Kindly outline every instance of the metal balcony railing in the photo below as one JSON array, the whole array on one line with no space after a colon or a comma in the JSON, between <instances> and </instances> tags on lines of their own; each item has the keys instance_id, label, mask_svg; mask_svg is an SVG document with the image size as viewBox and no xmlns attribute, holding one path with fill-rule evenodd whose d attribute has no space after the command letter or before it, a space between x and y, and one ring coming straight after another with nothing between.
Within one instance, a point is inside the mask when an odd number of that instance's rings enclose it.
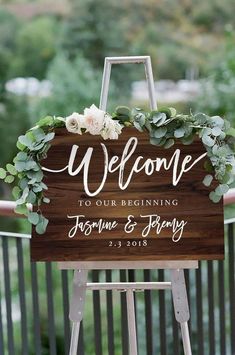
<instances>
[{"instance_id":1,"label":"metal balcony railing","mask_svg":"<svg viewBox=\"0 0 235 355\"><path fill-rule=\"evenodd\" d=\"M14 233L0 232L0 354L19 355L53 355L68 354L70 337L69 302L73 275L71 271L58 271L56 263L30 263L29 246L30 236ZM189 270L185 272L191 312L190 327L193 354L202 355L235 355L235 282L234 278L235 264L234 218L225 222L225 261L206 261L200 262L199 270ZM80 334L78 355L113 355L128 354L128 337L125 293L120 293L109 291L96 291L88 293L82 330ZM183 353L178 326L173 314L171 294L166 291L146 291L135 294L138 342L139 354L181 355ZM92 271L89 278L93 281L164 281L169 279L168 272L161 270L131 270L112 271ZM13 214L14 202L0 201L0 215L9 216ZM224 199L225 204L235 203L235 190L231 190Z\"/></svg>"}]
</instances>

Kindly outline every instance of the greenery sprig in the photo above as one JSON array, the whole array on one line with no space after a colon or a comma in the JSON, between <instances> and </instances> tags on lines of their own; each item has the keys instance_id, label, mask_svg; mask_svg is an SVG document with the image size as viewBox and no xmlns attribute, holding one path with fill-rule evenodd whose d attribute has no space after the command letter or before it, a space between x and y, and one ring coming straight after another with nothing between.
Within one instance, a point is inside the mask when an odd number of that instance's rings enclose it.
<instances>
[{"instance_id":1,"label":"greenery sprig","mask_svg":"<svg viewBox=\"0 0 235 355\"><path fill-rule=\"evenodd\" d=\"M158 111L147 112L141 109L137 108L131 110L127 107L121 106L117 108L113 117L118 119L126 124L132 124L141 132L147 130L150 136L150 143L154 145L161 146L165 148L169 148L174 145L176 140L180 140L185 145L190 145L198 136L201 140L206 149L208 158L204 166L207 173L202 183L209 188L214 179L219 183L215 190L210 192L209 197L214 203L219 202L224 193L228 191L230 186L235 180L235 129L231 127L229 122L219 116L209 116L203 113L199 113L195 114L191 113L187 115L178 113L174 108L164 108Z\"/></svg>"},{"instance_id":2,"label":"greenery sprig","mask_svg":"<svg viewBox=\"0 0 235 355\"><path fill-rule=\"evenodd\" d=\"M148 111L138 108L131 109L125 106L118 106L112 114L112 119L117 120L124 126L133 126L141 132L148 131L150 138L150 143L167 149L174 145L177 140L181 141L184 145L189 145L198 137L201 139L206 149L208 158L204 166L206 173L203 184L209 188L213 180L217 181L216 189L210 192L209 197L215 203L219 201L224 193L229 190L229 185L235 181L235 156L234 152L235 142L235 129L230 127L229 122L218 116L211 117L203 113L185 115L177 112L174 108L165 108L153 111ZM26 215L30 223L36 226L36 233L43 234L47 228L48 220L43 215L40 208L42 203L49 203L50 201L45 195L47 187L43 180L43 173L41 165L41 160L45 159L55 134L55 129L59 127L66 127L64 118L47 116L39 121L36 126L27 131L26 134L19 137L17 143L17 147L19 151L14 159L12 164L7 164L5 169L0 168L0 179L2 179L7 183L16 183L12 190L13 197L15 198L17 206L15 212ZM37 210L29 211L27 203L36 206Z\"/></svg>"},{"instance_id":3,"label":"greenery sprig","mask_svg":"<svg viewBox=\"0 0 235 355\"><path fill-rule=\"evenodd\" d=\"M42 203L48 203L51 201L44 195L44 191L47 190L47 186L43 181L43 173L40 162L45 158L50 147L50 141L54 139L55 134L54 129L58 127L65 127L64 119L47 116L39 121L36 126L27 131L25 135L19 136L17 143L17 147L19 151L13 160L13 164L7 164L6 169L0 168L0 179L4 179L5 183L16 183L12 190L12 194L16 202L15 212L27 216L30 223L36 226L36 230L38 234L43 234L45 231L48 224L48 219L45 218L41 212L40 207ZM28 204L31 204L37 207L37 211L30 211Z\"/></svg>"}]
</instances>

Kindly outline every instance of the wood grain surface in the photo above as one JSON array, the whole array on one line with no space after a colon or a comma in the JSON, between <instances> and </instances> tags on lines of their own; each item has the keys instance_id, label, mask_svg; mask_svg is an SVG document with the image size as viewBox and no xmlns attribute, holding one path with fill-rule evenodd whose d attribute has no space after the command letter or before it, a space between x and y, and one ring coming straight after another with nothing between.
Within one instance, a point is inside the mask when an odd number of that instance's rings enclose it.
<instances>
[{"instance_id":1,"label":"wood grain surface","mask_svg":"<svg viewBox=\"0 0 235 355\"><path fill-rule=\"evenodd\" d=\"M191 170L184 174L177 186L172 186L172 169L167 171L162 169L148 176L143 171L134 175L127 189L121 191L118 185L118 172L109 174L103 189L97 196L90 197L84 192L83 179L83 171L75 176L70 176L67 171L57 173L45 172L44 181L49 188L45 195L51 199L50 204L42 204L42 213L50 220L45 235L37 235L33 227L31 246L31 257L33 261L89 261L136 260L183 260L222 259L224 255L223 224L223 203L214 204L208 197L210 190L202 185L202 181L205 175L203 165L206 159L202 158ZM169 160L176 149L180 148L181 152L180 163L187 154L191 154L194 160L206 151L201 142L197 141L188 146L178 144L169 149L164 149L150 144L148 135L140 132L133 128L125 128L118 140L104 141L99 136L70 134L64 129L57 129L55 138L48 153L48 157L42 162L42 166L52 169L61 169L67 165L71 149L74 143L79 146L75 162L75 167L79 165L88 147L94 147L89 173L89 187L92 192L97 189L103 176L104 166L104 155L100 143L106 144L109 156L121 156L124 146L130 137L138 137L138 145L135 152L126 166L125 178L135 159L140 155L147 159L165 158ZM179 221L183 220L187 222L184 228L181 239L177 242L172 241L172 228L163 228L158 235L155 228L151 228L148 237L142 237L143 229L147 226L149 218L139 216L158 214L161 220L171 221L175 218ZM68 233L75 224L75 219L69 219L67 216L85 215L80 221L116 221L118 225L112 231L104 230L100 233L95 228L88 237L78 229L76 235L72 238L68 238ZM127 234L124 230L129 215L133 215L133 219L137 224L133 232ZM153 204L153 200L158 201L158 206L147 206L146 203ZM172 205L173 200L177 200L177 205ZM92 205L84 206L85 201ZM169 206L166 201L171 201ZM139 200L141 205L136 205ZM144 240L147 245L143 245Z\"/></svg>"}]
</instances>

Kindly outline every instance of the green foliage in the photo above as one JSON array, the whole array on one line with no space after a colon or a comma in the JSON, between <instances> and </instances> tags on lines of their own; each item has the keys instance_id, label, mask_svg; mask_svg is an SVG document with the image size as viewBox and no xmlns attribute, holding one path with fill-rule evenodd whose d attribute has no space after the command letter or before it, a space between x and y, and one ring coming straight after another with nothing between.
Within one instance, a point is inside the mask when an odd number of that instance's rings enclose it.
<instances>
[{"instance_id":1,"label":"green foliage","mask_svg":"<svg viewBox=\"0 0 235 355\"><path fill-rule=\"evenodd\" d=\"M128 16L129 4L114 0L107 1L103 0L98 1L94 0L79 0L81 1L71 0L72 7L70 15L65 23L63 36L61 41L61 45L68 55L70 59L75 59L78 54L82 55L90 64L92 68L99 70L103 70L104 60L105 56L119 56L123 55L132 54L132 47L130 41L130 29L134 17L134 13L131 9ZM134 72L133 66L123 65L113 69L112 74L112 80L115 84L115 96L118 97L118 101L123 102L126 96L130 97L130 90L131 78Z\"/></svg>"},{"instance_id":2,"label":"green foliage","mask_svg":"<svg viewBox=\"0 0 235 355\"><path fill-rule=\"evenodd\" d=\"M16 201L17 206L15 210L16 213L23 214L27 216L30 223L35 225L38 234L43 234L47 228L48 220L40 213L40 206L42 202L49 204L50 200L44 196L44 191L47 190L47 186L43 182L43 173L40 164L40 160L44 159L50 146L50 142L54 137L54 128L64 125L64 121L60 119L49 117L45 117L34 127L26 132L26 134L19 136L18 141L19 152L18 152L13 161L14 165L9 163L6 165L6 169L0 168L0 179L4 179L5 183L13 183L16 177L18 181L18 185L14 186L12 190L12 194ZM38 210L37 212L29 212L27 205L29 203L37 206Z\"/></svg>"},{"instance_id":3,"label":"green foliage","mask_svg":"<svg viewBox=\"0 0 235 355\"><path fill-rule=\"evenodd\" d=\"M196 106L198 110L204 110L206 109L208 113L213 115L218 114L223 117L226 117L230 122L235 123L234 105L235 99L235 49L234 45L235 37L235 33L231 27L227 27L226 36L227 40L225 48L222 47L220 53L220 58L217 58L217 63L210 68L209 74L207 78L202 81L203 87L201 94L197 99Z\"/></svg>"},{"instance_id":4,"label":"green foliage","mask_svg":"<svg viewBox=\"0 0 235 355\"><path fill-rule=\"evenodd\" d=\"M19 25L19 22L16 17L5 10L0 9L0 95L4 90L4 85L7 79L10 66L14 56L16 36Z\"/></svg>"},{"instance_id":5,"label":"green foliage","mask_svg":"<svg viewBox=\"0 0 235 355\"><path fill-rule=\"evenodd\" d=\"M206 187L210 186L214 178L219 184L209 195L213 202L218 202L223 194L227 192L230 184L234 183L235 177L235 160L234 147L235 143L234 134L234 130L232 130L228 121L224 120L219 116L208 116L203 113L191 114L188 115L178 114L174 108L163 108L163 110L148 112L136 108L131 111L121 109L123 107L118 107L112 118L117 119L121 116L126 126L128 121L133 124L138 130L142 131L146 130L149 132L151 144L161 146L167 149L174 145L176 139L178 139L184 144L191 144L196 136L199 136L205 146L209 160L205 166L206 171L213 172L213 175L209 174L205 176L203 182Z\"/></svg>"},{"instance_id":6,"label":"green foliage","mask_svg":"<svg viewBox=\"0 0 235 355\"><path fill-rule=\"evenodd\" d=\"M42 79L45 77L48 65L55 55L56 51L57 43L59 33L59 25L55 19L47 17L40 17L24 24L20 30L16 38L16 54L12 60L10 74L12 76L33 76Z\"/></svg>"},{"instance_id":7,"label":"green foliage","mask_svg":"<svg viewBox=\"0 0 235 355\"><path fill-rule=\"evenodd\" d=\"M43 99L36 103L33 108L34 117L42 117L46 115L58 115L67 116L77 110L82 110L82 108L90 106L90 102L98 103L99 97L101 78L101 72L92 69L88 61L79 56L75 60L71 61L62 53L55 58L50 65L47 77L52 83L53 87L51 96Z\"/></svg>"},{"instance_id":8,"label":"green foliage","mask_svg":"<svg viewBox=\"0 0 235 355\"><path fill-rule=\"evenodd\" d=\"M3 100L0 104L0 160L0 166L4 165L13 158L16 152L16 148L15 143L18 137L30 127L28 107L26 98L22 96L18 96L9 94L5 94Z\"/></svg>"}]
</instances>

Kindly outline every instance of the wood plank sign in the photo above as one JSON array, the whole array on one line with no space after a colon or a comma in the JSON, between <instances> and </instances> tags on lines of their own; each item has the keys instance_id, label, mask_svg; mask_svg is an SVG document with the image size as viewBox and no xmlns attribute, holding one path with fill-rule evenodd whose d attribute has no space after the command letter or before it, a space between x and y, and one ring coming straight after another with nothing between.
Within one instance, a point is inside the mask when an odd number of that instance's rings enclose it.
<instances>
[{"instance_id":1,"label":"wood plank sign","mask_svg":"<svg viewBox=\"0 0 235 355\"><path fill-rule=\"evenodd\" d=\"M211 201L208 196L210 190L202 184L205 173L204 165L206 158L205 148L199 140L188 146L178 143L169 149L151 145L147 134L138 132L135 128L124 128L118 140L104 140L100 137L87 134L79 135L68 133L66 129L58 129L47 157L42 163L45 177L44 181L48 187L47 196L52 202L42 205L42 214L50 220L45 234L39 236L33 228L31 248L32 261L65 261L172 260L222 259L224 254L223 237L223 206L222 201L216 204Z\"/></svg>"}]
</instances>

